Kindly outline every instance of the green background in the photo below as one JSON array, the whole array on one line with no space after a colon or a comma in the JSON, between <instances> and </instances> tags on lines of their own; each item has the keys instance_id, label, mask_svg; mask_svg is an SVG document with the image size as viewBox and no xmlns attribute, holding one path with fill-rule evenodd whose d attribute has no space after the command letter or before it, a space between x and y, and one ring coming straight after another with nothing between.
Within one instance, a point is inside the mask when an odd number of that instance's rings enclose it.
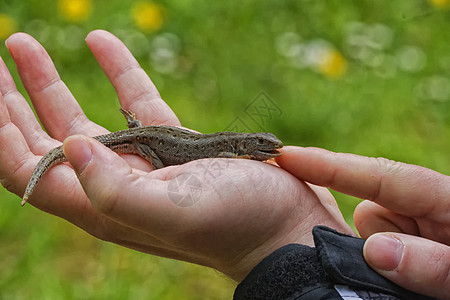
<instances>
[{"instance_id":1,"label":"green background","mask_svg":"<svg viewBox=\"0 0 450 300\"><path fill-rule=\"evenodd\" d=\"M206 133L221 131L239 120L246 124L248 130L273 132L288 145L315 146L337 151L391 159L425 166L446 174L450 174L450 12L425 0L373 1L229 1L183 0L159 2L164 11L163 27L150 32L142 30L135 25L130 12L134 2L114 0L93 2L93 11L87 19L73 24L58 13L57 1L0 1L0 12L14 18L18 30L28 32L38 39L49 52L61 75L90 119L113 131L125 129L125 122L118 110L119 104L114 91L84 43L84 37L89 31L99 28L111 31L123 40L155 83L164 99L179 117L184 126ZM147 255L97 240L65 221L34 209L31 205L21 208L19 198L0 187L0 299L230 299L235 286L233 282L217 272L203 267ZM346 72L337 78L316 70L323 50L332 49L343 57L347 65ZM252 117L247 109L259 95L264 95L278 112L260 119ZM347 221L352 224L352 211L359 200L334 192ZM13 75L20 90L26 95L5 46L0 46L0 53Z\"/></svg>"}]
</instances>

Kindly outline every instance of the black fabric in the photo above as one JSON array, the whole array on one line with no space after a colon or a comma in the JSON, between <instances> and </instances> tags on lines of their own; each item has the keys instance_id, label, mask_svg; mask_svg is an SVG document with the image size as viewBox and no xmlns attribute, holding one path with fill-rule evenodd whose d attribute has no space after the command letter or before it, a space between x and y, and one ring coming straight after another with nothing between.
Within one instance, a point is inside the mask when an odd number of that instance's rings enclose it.
<instances>
[{"instance_id":1,"label":"black fabric","mask_svg":"<svg viewBox=\"0 0 450 300\"><path fill-rule=\"evenodd\" d=\"M304 287L311 289L318 286L331 286L325 274L318 259L314 248L297 244L290 244L279 249L266 258L251 271L248 275L238 286L235 292L234 299L238 300L245 299L294 299L294 293L301 292Z\"/></svg>"},{"instance_id":2,"label":"black fabric","mask_svg":"<svg viewBox=\"0 0 450 300\"><path fill-rule=\"evenodd\" d=\"M325 300L342 299L336 290L335 285L342 285L347 286L363 300L383 300L414 299L423 300L434 299L410 292L396 285L379 275L366 264L362 255L363 239L357 238L342 234L324 226L319 226L312 229L316 248L298 244L287 245L277 250L260 262L237 287L233 299L237 300L250 299L268 299Z\"/></svg>"},{"instance_id":3,"label":"black fabric","mask_svg":"<svg viewBox=\"0 0 450 300\"><path fill-rule=\"evenodd\" d=\"M316 226L313 230L314 239L318 255L322 265L327 275L331 277L335 283L342 284L366 290L376 291L393 295L407 299L432 299L432 298L416 294L405 289L395 284L377 273L366 264L363 255L363 248L365 240L359 238L346 235L324 226Z\"/></svg>"}]
</instances>

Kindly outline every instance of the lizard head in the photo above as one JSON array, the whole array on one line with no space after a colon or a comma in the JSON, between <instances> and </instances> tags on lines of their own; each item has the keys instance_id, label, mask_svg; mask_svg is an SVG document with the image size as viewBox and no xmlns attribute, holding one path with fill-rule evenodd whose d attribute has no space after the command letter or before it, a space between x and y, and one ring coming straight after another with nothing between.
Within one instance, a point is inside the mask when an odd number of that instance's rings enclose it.
<instances>
[{"instance_id":1,"label":"lizard head","mask_svg":"<svg viewBox=\"0 0 450 300\"><path fill-rule=\"evenodd\" d=\"M277 157L282 154L276 150L283 147L283 143L272 133L267 133L262 132L258 133L250 133L245 141L245 145L240 145L245 147L245 152L253 158L262 161Z\"/></svg>"}]
</instances>

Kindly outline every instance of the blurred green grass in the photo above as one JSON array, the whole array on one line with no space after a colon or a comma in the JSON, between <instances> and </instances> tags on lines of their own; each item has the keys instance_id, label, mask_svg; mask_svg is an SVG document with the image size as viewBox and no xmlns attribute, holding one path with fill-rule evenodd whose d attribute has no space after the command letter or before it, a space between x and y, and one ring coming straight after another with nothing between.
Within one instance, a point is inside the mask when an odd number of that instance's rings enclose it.
<instances>
[{"instance_id":1,"label":"blurred green grass","mask_svg":"<svg viewBox=\"0 0 450 300\"><path fill-rule=\"evenodd\" d=\"M244 121L251 131L272 131L287 144L322 147L335 151L386 157L394 160L421 165L450 174L450 49L449 10L425 0L397 1L280 1L212 2L204 0L157 2L162 24L155 22L148 28L135 23L136 15L132 14L134 2L129 3L117 0L92 2L91 12L77 20L70 20L61 10L62 1L36 0L17 2L0 0L0 13L12 20L12 28L32 34L47 48L61 75L90 119L113 131L125 128L125 123L118 110L119 104L113 89L82 40L89 31L100 28L113 32L124 41L150 76L166 101L178 115L183 125L206 133L223 130L237 118ZM64 221L29 207L20 209L18 197L0 188L0 299L50 299L130 299L230 299L235 285L223 276L210 269L142 254L97 240ZM263 91L281 111L281 116L266 117L264 125L254 121L245 109ZM352 223L352 211L359 200L334 192L347 222ZM12 72L20 91L26 94L5 47L0 47L0 54Z\"/></svg>"}]
</instances>

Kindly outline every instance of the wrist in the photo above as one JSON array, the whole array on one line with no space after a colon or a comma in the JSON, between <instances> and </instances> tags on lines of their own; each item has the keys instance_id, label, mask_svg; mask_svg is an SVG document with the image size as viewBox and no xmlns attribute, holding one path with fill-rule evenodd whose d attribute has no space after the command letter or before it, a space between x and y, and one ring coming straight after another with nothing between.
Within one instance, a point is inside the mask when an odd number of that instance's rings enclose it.
<instances>
[{"instance_id":1,"label":"wrist","mask_svg":"<svg viewBox=\"0 0 450 300\"><path fill-rule=\"evenodd\" d=\"M239 283L259 264L267 257L279 249L290 244L300 244L310 246L314 246L314 240L311 232L312 226L310 231L298 236L298 231L291 230L297 234L288 234L282 239L275 240L270 240L246 252L242 251L238 254L233 256L234 258L239 257L234 263L230 264L231 259L228 259L223 266L215 268L232 279Z\"/></svg>"},{"instance_id":2,"label":"wrist","mask_svg":"<svg viewBox=\"0 0 450 300\"><path fill-rule=\"evenodd\" d=\"M278 249L286 245L287 244L279 245L277 244L276 246L268 248L263 245L258 247L247 253L240 253L239 255L240 257L238 261L230 264L230 259L222 266L214 267L216 269L224 274L238 283L242 282L255 267L259 264L267 257Z\"/></svg>"}]
</instances>

